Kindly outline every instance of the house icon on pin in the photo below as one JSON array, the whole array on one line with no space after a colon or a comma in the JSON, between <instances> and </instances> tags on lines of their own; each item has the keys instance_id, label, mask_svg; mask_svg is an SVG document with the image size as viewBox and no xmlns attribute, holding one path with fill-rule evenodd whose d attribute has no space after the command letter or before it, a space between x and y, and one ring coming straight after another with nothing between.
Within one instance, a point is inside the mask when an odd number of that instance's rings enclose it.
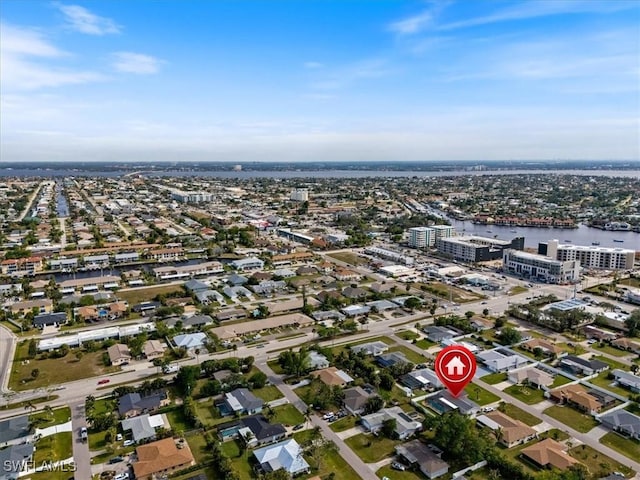
<instances>
[{"instance_id":1,"label":"house icon on pin","mask_svg":"<svg viewBox=\"0 0 640 480\"><path fill-rule=\"evenodd\" d=\"M447 363L445 367L448 375L453 376L459 376L463 375L466 367L464 363L461 361L460 356L456 356Z\"/></svg>"}]
</instances>

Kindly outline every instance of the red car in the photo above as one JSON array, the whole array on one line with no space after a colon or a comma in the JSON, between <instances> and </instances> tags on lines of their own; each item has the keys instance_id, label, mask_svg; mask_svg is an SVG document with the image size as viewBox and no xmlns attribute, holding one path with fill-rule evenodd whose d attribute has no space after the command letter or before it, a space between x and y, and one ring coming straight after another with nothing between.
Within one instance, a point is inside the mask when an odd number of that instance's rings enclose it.
<instances>
[{"instance_id":1,"label":"red car","mask_svg":"<svg viewBox=\"0 0 640 480\"><path fill-rule=\"evenodd\" d=\"M105 384L110 382L110 379L102 379L98 381L98 385Z\"/></svg>"}]
</instances>

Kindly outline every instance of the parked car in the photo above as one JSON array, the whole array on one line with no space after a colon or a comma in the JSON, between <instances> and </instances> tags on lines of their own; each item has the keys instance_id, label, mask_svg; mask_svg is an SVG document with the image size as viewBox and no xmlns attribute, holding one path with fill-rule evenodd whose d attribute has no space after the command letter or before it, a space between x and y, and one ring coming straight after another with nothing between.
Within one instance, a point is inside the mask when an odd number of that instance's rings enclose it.
<instances>
[{"instance_id":1,"label":"parked car","mask_svg":"<svg viewBox=\"0 0 640 480\"><path fill-rule=\"evenodd\" d=\"M129 478L129 474L126 472L122 472L124 473L117 474L114 478L114 480L128 480Z\"/></svg>"},{"instance_id":2,"label":"parked car","mask_svg":"<svg viewBox=\"0 0 640 480\"><path fill-rule=\"evenodd\" d=\"M325 414L324 414L322 418L325 420L328 420L334 417L335 414L333 412L329 412Z\"/></svg>"},{"instance_id":3,"label":"parked car","mask_svg":"<svg viewBox=\"0 0 640 480\"><path fill-rule=\"evenodd\" d=\"M123 435L119 433L116 436L116 441L121 441L123 439Z\"/></svg>"},{"instance_id":4,"label":"parked car","mask_svg":"<svg viewBox=\"0 0 640 480\"><path fill-rule=\"evenodd\" d=\"M98 381L98 385L100 385L105 384L110 382L110 379L102 379Z\"/></svg>"},{"instance_id":5,"label":"parked car","mask_svg":"<svg viewBox=\"0 0 640 480\"><path fill-rule=\"evenodd\" d=\"M298 424L293 427L293 430L296 431L302 429L304 426L304 424Z\"/></svg>"},{"instance_id":6,"label":"parked car","mask_svg":"<svg viewBox=\"0 0 640 480\"><path fill-rule=\"evenodd\" d=\"M398 462L392 462L391 464L391 468L395 470L401 471L405 471L406 469L405 465L402 464Z\"/></svg>"},{"instance_id":7,"label":"parked car","mask_svg":"<svg viewBox=\"0 0 640 480\"><path fill-rule=\"evenodd\" d=\"M126 447L130 446L134 444L134 441L132 440L126 440L123 442L123 446Z\"/></svg>"},{"instance_id":8,"label":"parked car","mask_svg":"<svg viewBox=\"0 0 640 480\"><path fill-rule=\"evenodd\" d=\"M123 457L119 456L111 458L108 462L109 464L113 464L118 463L124 461Z\"/></svg>"},{"instance_id":9,"label":"parked car","mask_svg":"<svg viewBox=\"0 0 640 480\"><path fill-rule=\"evenodd\" d=\"M88 432L86 427L81 427L80 432L80 437L83 442L87 441L88 437Z\"/></svg>"}]
</instances>

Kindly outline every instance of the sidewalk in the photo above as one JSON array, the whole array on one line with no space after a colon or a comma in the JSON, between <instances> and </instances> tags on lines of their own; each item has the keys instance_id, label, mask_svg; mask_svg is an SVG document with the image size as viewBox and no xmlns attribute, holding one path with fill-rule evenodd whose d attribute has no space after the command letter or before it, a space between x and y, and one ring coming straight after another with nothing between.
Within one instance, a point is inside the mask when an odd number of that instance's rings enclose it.
<instances>
[{"instance_id":1,"label":"sidewalk","mask_svg":"<svg viewBox=\"0 0 640 480\"><path fill-rule=\"evenodd\" d=\"M72 432L72 421L68 421L68 422L44 428L44 429L35 429L35 435L39 435L41 437L46 437L57 433L66 432Z\"/></svg>"}]
</instances>

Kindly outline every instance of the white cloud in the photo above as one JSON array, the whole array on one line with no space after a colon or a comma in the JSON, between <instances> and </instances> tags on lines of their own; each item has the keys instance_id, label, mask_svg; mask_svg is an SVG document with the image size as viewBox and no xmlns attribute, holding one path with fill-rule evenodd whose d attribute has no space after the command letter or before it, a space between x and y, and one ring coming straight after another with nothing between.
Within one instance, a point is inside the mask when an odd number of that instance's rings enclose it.
<instances>
[{"instance_id":1,"label":"white cloud","mask_svg":"<svg viewBox=\"0 0 640 480\"><path fill-rule=\"evenodd\" d=\"M117 52L112 54L114 59L113 66L117 71L138 74L154 74L158 72L162 63L162 61L152 56L148 55L131 52Z\"/></svg>"},{"instance_id":2,"label":"white cloud","mask_svg":"<svg viewBox=\"0 0 640 480\"><path fill-rule=\"evenodd\" d=\"M311 86L315 89L320 90L336 90L348 87L357 82L366 79L370 79L383 77L392 74L393 70L389 67L387 59L376 58L375 59L363 60L336 70L313 82Z\"/></svg>"},{"instance_id":3,"label":"white cloud","mask_svg":"<svg viewBox=\"0 0 640 480\"><path fill-rule=\"evenodd\" d=\"M3 23L0 27L0 80L5 91L16 90L32 90L47 87L56 87L64 85L81 84L105 79L104 75L90 71L81 71L50 65L47 61L54 59L70 57L70 54L59 49L45 38L43 34L37 31Z\"/></svg>"},{"instance_id":4,"label":"white cloud","mask_svg":"<svg viewBox=\"0 0 640 480\"><path fill-rule=\"evenodd\" d=\"M72 29L78 32L91 35L96 35L100 36L108 34L118 34L122 28L111 19L99 16L94 14L84 7L76 5L55 4L64 15L68 26Z\"/></svg>"},{"instance_id":5,"label":"white cloud","mask_svg":"<svg viewBox=\"0 0 640 480\"><path fill-rule=\"evenodd\" d=\"M415 15L394 22L389 25L389 30L400 35L409 35L418 33L430 27L434 27L440 14L451 2L447 0L435 0L430 3L430 7Z\"/></svg>"},{"instance_id":6,"label":"white cloud","mask_svg":"<svg viewBox=\"0 0 640 480\"><path fill-rule=\"evenodd\" d=\"M304 63L304 67L308 69L316 69L323 68L324 66L324 64L317 62L313 61L309 61Z\"/></svg>"}]
</instances>

